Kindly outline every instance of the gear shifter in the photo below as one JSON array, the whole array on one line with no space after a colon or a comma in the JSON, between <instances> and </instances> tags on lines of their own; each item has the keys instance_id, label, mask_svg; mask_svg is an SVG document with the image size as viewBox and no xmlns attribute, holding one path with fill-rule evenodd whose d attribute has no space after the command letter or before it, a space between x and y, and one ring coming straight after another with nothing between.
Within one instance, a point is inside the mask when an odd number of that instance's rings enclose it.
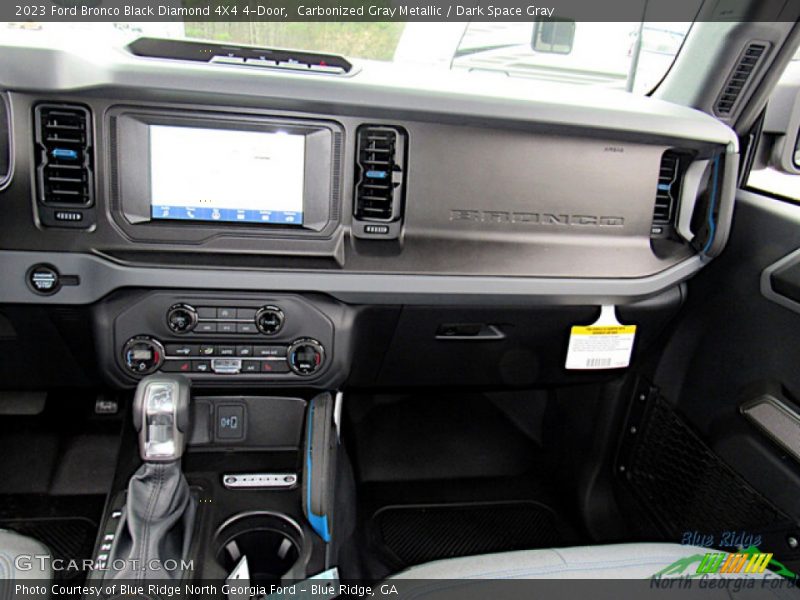
<instances>
[{"instance_id":1,"label":"gear shifter","mask_svg":"<svg viewBox=\"0 0 800 600\"><path fill-rule=\"evenodd\" d=\"M192 498L188 484L181 470L181 460L189 431L189 411L190 381L180 375L153 375L141 380L135 394L133 409L133 424L138 433L140 456L144 462L129 481L125 508L107 564L113 566L112 578L137 580L156 579L180 580L185 573L179 568L188 558L197 502Z\"/></svg>"}]
</instances>

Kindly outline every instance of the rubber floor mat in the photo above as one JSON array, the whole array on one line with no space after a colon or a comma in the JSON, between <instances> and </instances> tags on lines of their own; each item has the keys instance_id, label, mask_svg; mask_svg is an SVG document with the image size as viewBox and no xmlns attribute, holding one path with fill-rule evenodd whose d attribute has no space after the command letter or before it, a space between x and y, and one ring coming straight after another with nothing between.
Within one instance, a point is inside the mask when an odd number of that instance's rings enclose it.
<instances>
[{"instance_id":1,"label":"rubber floor mat","mask_svg":"<svg viewBox=\"0 0 800 600\"><path fill-rule=\"evenodd\" d=\"M535 502L453 505L395 506L382 508L373 517L378 542L404 567L439 559L515 550L556 547L564 540L558 519L554 512L546 506Z\"/></svg>"},{"instance_id":2,"label":"rubber floor mat","mask_svg":"<svg viewBox=\"0 0 800 600\"><path fill-rule=\"evenodd\" d=\"M0 520L0 528L16 531L21 534L35 539L46 545L50 550L53 559L82 561L91 557L97 531L97 525L88 518L79 517L75 518L40 518L28 519ZM72 581L85 578L85 574L82 570L65 569L54 572L54 580L59 581Z\"/></svg>"}]
</instances>

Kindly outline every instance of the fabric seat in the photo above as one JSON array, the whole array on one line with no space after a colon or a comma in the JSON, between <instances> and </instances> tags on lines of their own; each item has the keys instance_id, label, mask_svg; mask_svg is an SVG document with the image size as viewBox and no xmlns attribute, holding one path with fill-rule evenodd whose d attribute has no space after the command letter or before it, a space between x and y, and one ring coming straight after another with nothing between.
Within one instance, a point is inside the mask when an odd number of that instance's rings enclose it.
<instances>
[{"instance_id":1,"label":"fabric seat","mask_svg":"<svg viewBox=\"0 0 800 600\"><path fill-rule=\"evenodd\" d=\"M48 583L52 578L52 568L50 560L41 560L40 557L50 557L51 553L47 547L38 541L12 531L0 529L0 580L13 581L34 580L39 584Z\"/></svg>"},{"instance_id":2,"label":"fabric seat","mask_svg":"<svg viewBox=\"0 0 800 600\"><path fill-rule=\"evenodd\" d=\"M392 577L390 580L472 579L649 579L661 572L664 578L696 575L697 568L706 554L719 552L714 549L676 544L654 543L638 543L509 552L440 560L410 568ZM769 571L759 574L748 574L743 570L736 575L717 575L722 577L775 578L779 576Z\"/></svg>"}]
</instances>

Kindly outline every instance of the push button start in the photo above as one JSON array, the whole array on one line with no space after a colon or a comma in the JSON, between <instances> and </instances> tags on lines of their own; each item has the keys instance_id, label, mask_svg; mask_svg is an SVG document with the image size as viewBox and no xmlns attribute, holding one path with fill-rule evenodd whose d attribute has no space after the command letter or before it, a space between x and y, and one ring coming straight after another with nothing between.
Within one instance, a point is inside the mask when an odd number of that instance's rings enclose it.
<instances>
[{"instance_id":1,"label":"push button start","mask_svg":"<svg viewBox=\"0 0 800 600\"><path fill-rule=\"evenodd\" d=\"M36 293L42 295L50 295L54 294L59 290L61 285L60 276L57 270L53 266L41 264L31 267L27 276L29 287Z\"/></svg>"}]
</instances>

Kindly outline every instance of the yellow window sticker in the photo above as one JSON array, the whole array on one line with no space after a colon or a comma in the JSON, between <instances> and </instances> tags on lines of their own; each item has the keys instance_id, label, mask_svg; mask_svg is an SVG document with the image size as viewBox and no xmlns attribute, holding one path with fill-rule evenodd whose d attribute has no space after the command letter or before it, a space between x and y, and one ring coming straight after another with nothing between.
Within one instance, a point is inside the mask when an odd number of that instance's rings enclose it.
<instances>
[{"instance_id":1,"label":"yellow window sticker","mask_svg":"<svg viewBox=\"0 0 800 600\"><path fill-rule=\"evenodd\" d=\"M602 306L600 317L594 324L586 326L573 326L571 330L565 368L572 370L591 370L623 368L629 366L636 332L636 325L622 325L617 320L614 305Z\"/></svg>"}]
</instances>

